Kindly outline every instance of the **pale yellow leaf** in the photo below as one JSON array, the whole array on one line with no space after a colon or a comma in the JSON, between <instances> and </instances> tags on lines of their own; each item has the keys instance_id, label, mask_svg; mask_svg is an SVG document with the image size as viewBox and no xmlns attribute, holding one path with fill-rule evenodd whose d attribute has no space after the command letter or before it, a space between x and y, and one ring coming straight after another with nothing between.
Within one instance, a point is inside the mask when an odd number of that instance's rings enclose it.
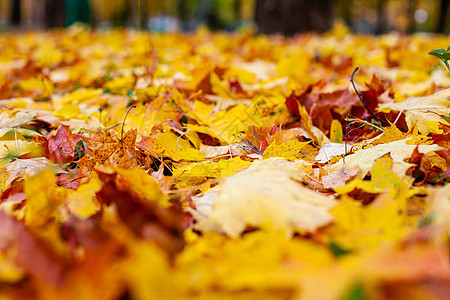
<instances>
[{"instance_id":1,"label":"pale yellow leaf","mask_svg":"<svg viewBox=\"0 0 450 300\"><path fill-rule=\"evenodd\" d=\"M346 167L358 165L361 170L359 175L362 179L372 168L375 160L387 153L390 151L393 162L392 170L397 174L401 176L404 175L407 169L412 166L411 164L404 162L404 158L409 158L416 146L407 144L407 139L402 140L369 147L356 151L356 153L349 155L328 167L327 170L338 170ZM431 151L436 151L441 149L441 147L434 144L432 145L419 145L418 149L420 153L427 153Z\"/></svg>"},{"instance_id":2,"label":"pale yellow leaf","mask_svg":"<svg viewBox=\"0 0 450 300\"><path fill-rule=\"evenodd\" d=\"M319 227L330 223L333 219L328 211L335 203L334 199L320 194L305 187L299 183L301 173L295 169L279 163L273 159L256 161L246 170L226 178L222 184L217 189L208 191L203 197L207 197L212 210L211 214L207 216L198 216L198 228L206 230L217 230L222 231L232 237L237 237L248 227L258 227L269 231L274 230L284 231L289 235L297 231L309 231L313 232ZM216 196L208 196L209 191L216 192ZM207 202L201 205L208 205Z\"/></svg>"},{"instance_id":3,"label":"pale yellow leaf","mask_svg":"<svg viewBox=\"0 0 450 300\"><path fill-rule=\"evenodd\" d=\"M439 127L439 122L443 121L442 117L450 115L450 88L425 97L411 97L402 102L396 103L389 103L380 105L378 110L382 112L388 112L392 110L402 112L405 114L406 121L409 129L416 125L421 133L425 135L429 133L442 133L442 131Z\"/></svg>"},{"instance_id":4,"label":"pale yellow leaf","mask_svg":"<svg viewBox=\"0 0 450 300\"><path fill-rule=\"evenodd\" d=\"M17 178L24 177L25 175L29 176L33 176L39 173L45 169L50 165L50 161L44 157L38 157L40 158L21 159L17 159L5 165L6 170L9 172L9 177L6 183L8 185Z\"/></svg>"}]
</instances>

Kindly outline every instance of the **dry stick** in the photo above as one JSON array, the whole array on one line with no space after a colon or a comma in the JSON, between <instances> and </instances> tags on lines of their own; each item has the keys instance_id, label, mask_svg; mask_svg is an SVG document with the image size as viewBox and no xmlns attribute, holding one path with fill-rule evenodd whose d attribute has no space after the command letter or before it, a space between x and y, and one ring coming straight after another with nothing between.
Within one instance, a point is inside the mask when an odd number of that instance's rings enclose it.
<instances>
[{"instance_id":1,"label":"dry stick","mask_svg":"<svg viewBox=\"0 0 450 300\"><path fill-rule=\"evenodd\" d=\"M380 122L385 126L390 126L390 124L376 116L368 107L364 101L363 97L359 92L356 87L353 79L356 72L360 68L356 67L351 76L351 78L350 80L357 95L364 107L371 115L373 117Z\"/></svg>"}]
</instances>

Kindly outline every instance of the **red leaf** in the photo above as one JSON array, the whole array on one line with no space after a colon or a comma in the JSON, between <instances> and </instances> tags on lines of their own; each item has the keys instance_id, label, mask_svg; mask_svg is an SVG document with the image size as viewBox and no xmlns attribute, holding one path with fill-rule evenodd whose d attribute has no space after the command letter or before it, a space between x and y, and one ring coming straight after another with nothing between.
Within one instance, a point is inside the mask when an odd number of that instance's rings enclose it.
<instances>
[{"instance_id":1,"label":"red leaf","mask_svg":"<svg viewBox=\"0 0 450 300\"><path fill-rule=\"evenodd\" d=\"M73 159L75 154L74 151L76 145L81 139L81 137L77 135L73 135L68 126L62 125L58 130L55 136L48 140L48 148L50 153L55 160L59 163L64 163L69 162Z\"/></svg>"},{"instance_id":2,"label":"red leaf","mask_svg":"<svg viewBox=\"0 0 450 300\"><path fill-rule=\"evenodd\" d=\"M183 249L184 245L183 231L184 223L184 216L180 208L174 206L167 209L155 202L144 202L132 195L129 191L118 188L114 182L110 180L97 195L98 199L104 203L108 204L114 202L117 206L120 219L138 236L144 239L152 241L173 256Z\"/></svg>"},{"instance_id":3,"label":"red leaf","mask_svg":"<svg viewBox=\"0 0 450 300\"><path fill-rule=\"evenodd\" d=\"M0 240L0 250L5 250L9 248L16 249L15 258L17 265L22 268L28 273L54 286L59 286L63 284L66 278L65 273L67 269L67 264L60 258L42 241L32 235L24 225L11 216L4 212L0 211Z\"/></svg>"}]
</instances>

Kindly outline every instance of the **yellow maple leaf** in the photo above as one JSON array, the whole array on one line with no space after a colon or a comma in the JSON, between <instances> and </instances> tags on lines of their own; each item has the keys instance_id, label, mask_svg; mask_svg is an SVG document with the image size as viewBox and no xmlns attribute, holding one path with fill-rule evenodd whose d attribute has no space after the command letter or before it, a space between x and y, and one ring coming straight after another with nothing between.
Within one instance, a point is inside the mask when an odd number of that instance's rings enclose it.
<instances>
[{"instance_id":1,"label":"yellow maple leaf","mask_svg":"<svg viewBox=\"0 0 450 300\"><path fill-rule=\"evenodd\" d=\"M93 172L88 183L82 185L75 191L71 192L65 200L68 210L74 215L81 219L85 219L91 216L100 211L101 206L99 202L96 201L95 194L103 187L103 182L100 180L95 172Z\"/></svg>"},{"instance_id":2,"label":"yellow maple leaf","mask_svg":"<svg viewBox=\"0 0 450 300\"><path fill-rule=\"evenodd\" d=\"M392 126L386 127L384 128L384 132L372 142L373 146L381 144L383 144L395 141L404 139L405 138L403 133L393 124L390 125Z\"/></svg>"},{"instance_id":3,"label":"yellow maple leaf","mask_svg":"<svg viewBox=\"0 0 450 300\"><path fill-rule=\"evenodd\" d=\"M116 167L115 170L117 174L116 180L116 184L118 189L127 191L135 197L144 201L145 202L157 202L165 207L169 206L168 198L162 194L161 188L159 184L153 177L148 174L143 170L139 168L127 169Z\"/></svg>"},{"instance_id":4,"label":"yellow maple leaf","mask_svg":"<svg viewBox=\"0 0 450 300\"><path fill-rule=\"evenodd\" d=\"M186 160L189 161L199 161L203 160L204 156L200 151L194 148L190 145L189 141L182 138L178 136L172 132L168 131L161 133L161 132L156 134L152 137L142 137L142 140L136 143L136 146L141 148L145 150L158 157L168 157L176 161Z\"/></svg>"},{"instance_id":5,"label":"yellow maple leaf","mask_svg":"<svg viewBox=\"0 0 450 300\"><path fill-rule=\"evenodd\" d=\"M382 194L376 199L374 204L367 206L363 206L358 202L346 196L344 196L341 200L331 211L335 219L334 226L330 229L332 232L329 238L332 238L342 245L350 249L364 249L377 247L384 242L388 242L397 241L405 237L415 229L413 224L409 226L404 225L408 223L406 213L402 208L404 202L393 198L388 194Z\"/></svg>"},{"instance_id":6,"label":"yellow maple leaf","mask_svg":"<svg viewBox=\"0 0 450 300\"><path fill-rule=\"evenodd\" d=\"M185 188L194 185L202 183L208 178L225 178L234 174L248 167L251 163L251 162L243 160L239 157L235 157L227 160L220 160L217 162L207 161L189 164L178 167L173 170L173 175L176 179L175 185L180 188Z\"/></svg>"},{"instance_id":7,"label":"yellow maple leaf","mask_svg":"<svg viewBox=\"0 0 450 300\"><path fill-rule=\"evenodd\" d=\"M80 88L73 91L71 92L61 96L55 97L52 98L52 102L59 108L65 104L76 104L81 102L85 102L96 99L101 95L103 91L100 89L92 89Z\"/></svg>"},{"instance_id":8,"label":"yellow maple leaf","mask_svg":"<svg viewBox=\"0 0 450 300\"><path fill-rule=\"evenodd\" d=\"M57 209L65 197L65 189L56 187L55 182L56 177L54 172L49 167L43 171L32 177L26 177L24 188L24 192L27 200L24 208L25 210L24 220L26 225L38 227L44 225L50 218L54 217Z\"/></svg>"},{"instance_id":9,"label":"yellow maple leaf","mask_svg":"<svg viewBox=\"0 0 450 300\"><path fill-rule=\"evenodd\" d=\"M31 91L39 91L41 97L48 97L53 94L55 89L53 83L49 80L46 78L42 76L38 77L34 77L20 82L19 87L23 90L28 92Z\"/></svg>"},{"instance_id":10,"label":"yellow maple leaf","mask_svg":"<svg viewBox=\"0 0 450 300\"><path fill-rule=\"evenodd\" d=\"M304 156L300 153L305 146L309 144L309 142L300 142L296 140L291 141L279 144L275 143L271 143L265 150L263 154L263 159L274 157L281 157L290 160L296 160Z\"/></svg>"}]
</instances>

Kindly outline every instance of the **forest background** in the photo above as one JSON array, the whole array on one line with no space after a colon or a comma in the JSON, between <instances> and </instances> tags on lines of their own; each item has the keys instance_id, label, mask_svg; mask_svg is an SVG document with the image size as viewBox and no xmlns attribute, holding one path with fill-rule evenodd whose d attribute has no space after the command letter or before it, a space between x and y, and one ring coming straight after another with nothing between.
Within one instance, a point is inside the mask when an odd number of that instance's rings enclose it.
<instances>
[{"instance_id":1,"label":"forest background","mask_svg":"<svg viewBox=\"0 0 450 300\"><path fill-rule=\"evenodd\" d=\"M139 0L0 0L0 29L7 30L12 28L27 29L39 29L68 26L76 22L83 22L95 27L106 28L116 26L146 28L150 30L163 32L180 30L191 31L203 24L214 30L233 30L244 27L256 26L261 33L283 33L289 35L305 31L325 31L330 29L335 20L340 19L355 32L367 34L377 34L393 31L408 32L437 32L446 33L450 32L449 11L449 0L409 0L365 0L361 1L347 0L324 0L318 1L296 0Z\"/></svg>"}]
</instances>

